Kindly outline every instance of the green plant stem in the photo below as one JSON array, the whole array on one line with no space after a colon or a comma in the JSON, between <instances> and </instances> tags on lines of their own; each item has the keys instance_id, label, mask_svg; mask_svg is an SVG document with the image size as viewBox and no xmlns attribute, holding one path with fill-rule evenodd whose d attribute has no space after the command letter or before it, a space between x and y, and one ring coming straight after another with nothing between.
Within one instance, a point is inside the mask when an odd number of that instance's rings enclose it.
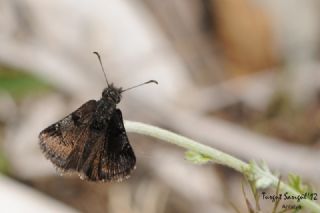
<instances>
[{"instance_id":1,"label":"green plant stem","mask_svg":"<svg viewBox=\"0 0 320 213\"><path fill-rule=\"evenodd\" d=\"M252 168L249 164L244 162L230 155L215 149L174 133L157 127L137 122L129 121L125 121L125 127L127 132L131 132L145 135L153 137L176 145L185 148L185 149L194 151L209 157L216 163L227 166L234 169L239 172L245 174L249 171L253 173L252 175L257 176L262 176L270 180L273 186L277 187L279 180L276 176L257 167ZM308 199L304 199L299 202L304 206L314 212L320 212L320 206L316 203ZM284 192L288 192L294 195L300 195L297 191L288 185L283 182L280 182L280 190Z\"/></svg>"},{"instance_id":2,"label":"green plant stem","mask_svg":"<svg viewBox=\"0 0 320 213\"><path fill-rule=\"evenodd\" d=\"M162 140L179 146L189 150L195 151L204 155L209 156L213 160L218 163L232 168L240 172L242 172L244 168L248 168L249 165L242 161L230 155L224 153L220 151L207 146L196 142L192 140L163 129L153 126L137 122L125 121L125 127L128 132L132 132L141 134L146 135L157 138Z\"/></svg>"}]
</instances>

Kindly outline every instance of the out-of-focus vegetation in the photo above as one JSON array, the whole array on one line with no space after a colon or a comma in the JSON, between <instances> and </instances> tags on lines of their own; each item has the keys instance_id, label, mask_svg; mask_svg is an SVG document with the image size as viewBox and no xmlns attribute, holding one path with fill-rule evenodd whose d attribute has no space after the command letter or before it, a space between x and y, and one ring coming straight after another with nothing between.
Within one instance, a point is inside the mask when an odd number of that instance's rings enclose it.
<instances>
[{"instance_id":1,"label":"out-of-focus vegetation","mask_svg":"<svg viewBox=\"0 0 320 213\"><path fill-rule=\"evenodd\" d=\"M248 108L245 104L239 103L225 108L213 114L226 119L238 123L265 135L270 135L287 141L309 145L312 145L318 142L320 138L320 104L319 100L315 100L312 104L305 106L297 106L291 101L289 97L284 94L280 94L273 97L265 112L258 112Z\"/></svg>"},{"instance_id":2,"label":"out-of-focus vegetation","mask_svg":"<svg viewBox=\"0 0 320 213\"><path fill-rule=\"evenodd\" d=\"M24 97L30 95L35 95L43 93L51 90L52 88L51 86L42 79L40 79L40 78L25 72L18 70L2 66L1 68L0 66L0 92L3 91L7 92L15 99L19 100Z\"/></svg>"},{"instance_id":3,"label":"out-of-focus vegetation","mask_svg":"<svg viewBox=\"0 0 320 213\"><path fill-rule=\"evenodd\" d=\"M0 173L7 174L9 173L9 163L6 158L4 154L1 150L0 148Z\"/></svg>"},{"instance_id":4,"label":"out-of-focus vegetation","mask_svg":"<svg viewBox=\"0 0 320 213\"><path fill-rule=\"evenodd\" d=\"M42 94L52 90L52 86L47 83L42 79L36 76L18 69L9 68L4 66L0 66L0 93L5 92L16 101L16 103L31 95L34 96ZM0 124L0 129L1 133L0 138L0 173L9 174L10 165L1 146L2 146L2 142L1 138L3 137L2 131L4 126Z\"/></svg>"}]
</instances>

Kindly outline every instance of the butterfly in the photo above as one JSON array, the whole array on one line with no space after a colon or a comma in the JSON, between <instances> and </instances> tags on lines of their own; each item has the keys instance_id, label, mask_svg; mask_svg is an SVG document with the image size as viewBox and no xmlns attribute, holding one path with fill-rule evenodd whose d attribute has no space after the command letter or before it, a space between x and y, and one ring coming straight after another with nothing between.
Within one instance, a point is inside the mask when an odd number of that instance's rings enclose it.
<instances>
[{"instance_id":1,"label":"butterfly","mask_svg":"<svg viewBox=\"0 0 320 213\"><path fill-rule=\"evenodd\" d=\"M75 172L79 174L80 178L85 180L102 182L109 181L120 181L129 177L132 170L134 170L136 163L136 158L133 150L129 142L124 125L121 110L117 108L117 104L120 102L122 93L128 90L145 84L152 83L159 84L156 80L151 80L124 90L108 83L99 52L94 52L98 58L108 86L104 89L100 100L89 100L72 113L41 131L39 135L40 147L44 154L56 167L64 172Z\"/></svg>"}]
</instances>

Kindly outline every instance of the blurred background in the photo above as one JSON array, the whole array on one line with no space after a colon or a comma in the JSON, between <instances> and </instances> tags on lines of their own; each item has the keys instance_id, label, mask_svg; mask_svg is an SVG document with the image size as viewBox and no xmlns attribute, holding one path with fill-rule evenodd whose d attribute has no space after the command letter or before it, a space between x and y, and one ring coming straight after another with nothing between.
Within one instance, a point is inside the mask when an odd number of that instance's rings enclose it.
<instances>
[{"instance_id":1,"label":"blurred background","mask_svg":"<svg viewBox=\"0 0 320 213\"><path fill-rule=\"evenodd\" d=\"M125 119L143 122L165 128L231 154L243 160L265 160L272 170L282 174L283 180L290 173L301 175L304 181L319 189L320 171L320 73L319 53L320 45L320 2L315 0L267 0L246 0L228 1L206 0L193 1L121 0L54 0L0 0L0 212L108 212L112 213L233 212L232 204L241 212L247 212L244 196L240 188L244 177L230 169L215 165L193 165L184 159L184 150L141 135L129 134L129 138L137 157L137 169L132 173L131 178L121 183L99 184L82 181L76 176L61 176L39 150L38 135L41 130L65 116L90 99L99 99L106 84L97 59L91 52L100 52L109 81L124 88L152 79L158 80L159 85L149 85L126 92L119 106ZM268 211L274 206L270 201L262 200L263 212Z\"/></svg>"}]
</instances>

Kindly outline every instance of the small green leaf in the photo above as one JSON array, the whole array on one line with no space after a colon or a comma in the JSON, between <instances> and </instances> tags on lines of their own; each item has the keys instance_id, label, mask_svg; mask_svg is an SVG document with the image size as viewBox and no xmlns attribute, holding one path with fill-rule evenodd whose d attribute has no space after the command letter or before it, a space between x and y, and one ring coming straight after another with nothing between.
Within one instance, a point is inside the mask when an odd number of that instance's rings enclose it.
<instances>
[{"instance_id":1,"label":"small green leaf","mask_svg":"<svg viewBox=\"0 0 320 213\"><path fill-rule=\"evenodd\" d=\"M213 159L208 156L201 154L201 153L190 150L185 153L185 158L195 164L204 164L210 162L208 161L213 161L211 160Z\"/></svg>"},{"instance_id":2,"label":"small green leaf","mask_svg":"<svg viewBox=\"0 0 320 213\"><path fill-rule=\"evenodd\" d=\"M251 161L249 165L249 167L245 172L245 174L249 180L254 182L255 184L256 189L263 189L267 188L272 185L272 180L267 176L264 174L268 174L272 175L271 171L270 170L265 162L262 162L259 164L253 161ZM260 171L259 173L255 173L254 171Z\"/></svg>"},{"instance_id":3,"label":"small green leaf","mask_svg":"<svg viewBox=\"0 0 320 213\"><path fill-rule=\"evenodd\" d=\"M256 188L260 189L264 189L267 188L272 185L272 180L269 179L271 178L261 177L256 181Z\"/></svg>"},{"instance_id":4,"label":"small green leaf","mask_svg":"<svg viewBox=\"0 0 320 213\"><path fill-rule=\"evenodd\" d=\"M302 194L306 192L313 192L313 191L312 187L309 186L302 183L302 180L300 176L293 174L289 174L288 177L288 184L297 191Z\"/></svg>"}]
</instances>

